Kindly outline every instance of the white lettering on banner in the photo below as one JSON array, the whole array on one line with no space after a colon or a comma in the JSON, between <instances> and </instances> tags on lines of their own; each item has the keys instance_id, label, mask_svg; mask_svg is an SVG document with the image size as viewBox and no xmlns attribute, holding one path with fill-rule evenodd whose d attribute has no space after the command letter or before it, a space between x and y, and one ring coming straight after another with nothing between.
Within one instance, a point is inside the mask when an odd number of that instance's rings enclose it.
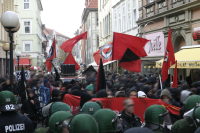
<instances>
[{"instance_id":1,"label":"white lettering on banner","mask_svg":"<svg viewBox=\"0 0 200 133\"><path fill-rule=\"evenodd\" d=\"M142 36L146 39L151 41L147 42L147 43L144 48L148 56L164 56L164 48L165 50L164 43L164 34L162 32L159 32L155 33L149 34Z\"/></svg>"},{"instance_id":2,"label":"white lettering on banner","mask_svg":"<svg viewBox=\"0 0 200 133\"><path fill-rule=\"evenodd\" d=\"M29 73L30 73L29 70L25 70L24 72L26 80L28 80L30 79L29 76L30 78ZM21 71L16 71L16 75L18 82L21 78Z\"/></svg>"},{"instance_id":3,"label":"white lettering on banner","mask_svg":"<svg viewBox=\"0 0 200 133\"><path fill-rule=\"evenodd\" d=\"M25 129L25 124L23 123L21 124L17 124L9 125L5 126L5 131L6 133L9 132L22 131L26 130Z\"/></svg>"}]
</instances>

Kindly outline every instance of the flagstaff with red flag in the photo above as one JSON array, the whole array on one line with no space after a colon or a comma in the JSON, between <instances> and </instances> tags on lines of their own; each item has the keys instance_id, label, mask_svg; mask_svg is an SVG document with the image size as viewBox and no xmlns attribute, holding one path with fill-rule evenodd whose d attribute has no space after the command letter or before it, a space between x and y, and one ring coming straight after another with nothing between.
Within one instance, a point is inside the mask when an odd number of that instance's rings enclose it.
<instances>
[{"instance_id":1,"label":"flagstaff with red flag","mask_svg":"<svg viewBox=\"0 0 200 133\"><path fill-rule=\"evenodd\" d=\"M97 83L96 94L99 90L103 89L106 89L106 83L104 70L103 65L102 59L100 59L100 63L97 76Z\"/></svg>"},{"instance_id":2,"label":"flagstaff with red flag","mask_svg":"<svg viewBox=\"0 0 200 133\"><path fill-rule=\"evenodd\" d=\"M53 59L56 58L56 50L55 37L54 38L52 45L50 49L45 63L46 65L47 70L50 72L51 72L52 64Z\"/></svg>"},{"instance_id":3,"label":"flagstaff with red flag","mask_svg":"<svg viewBox=\"0 0 200 133\"><path fill-rule=\"evenodd\" d=\"M162 82L164 82L168 77L168 70L171 66L175 64L175 59L173 46L171 38L171 27L168 34L168 40L166 49L164 58L163 63L161 74L162 74Z\"/></svg>"},{"instance_id":4,"label":"flagstaff with red flag","mask_svg":"<svg viewBox=\"0 0 200 133\"><path fill-rule=\"evenodd\" d=\"M75 37L70 39L63 43L61 47L59 47L63 50L64 50L65 53L71 52L74 46L79 40L83 39L87 39L87 32L83 33Z\"/></svg>"}]
</instances>

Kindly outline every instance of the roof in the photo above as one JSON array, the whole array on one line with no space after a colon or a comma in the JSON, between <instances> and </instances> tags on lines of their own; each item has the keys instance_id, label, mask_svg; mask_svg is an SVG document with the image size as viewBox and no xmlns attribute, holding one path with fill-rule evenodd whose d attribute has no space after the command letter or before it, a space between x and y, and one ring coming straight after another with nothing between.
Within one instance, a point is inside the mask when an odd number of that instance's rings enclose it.
<instances>
[{"instance_id":1,"label":"roof","mask_svg":"<svg viewBox=\"0 0 200 133\"><path fill-rule=\"evenodd\" d=\"M45 28L44 31L46 35L53 35L53 29ZM67 36L56 31L55 30L56 34L56 35L60 35L66 37L67 38L71 38Z\"/></svg>"},{"instance_id":2,"label":"roof","mask_svg":"<svg viewBox=\"0 0 200 133\"><path fill-rule=\"evenodd\" d=\"M98 8L98 0L91 0L90 3L85 7L88 8Z\"/></svg>"}]
</instances>

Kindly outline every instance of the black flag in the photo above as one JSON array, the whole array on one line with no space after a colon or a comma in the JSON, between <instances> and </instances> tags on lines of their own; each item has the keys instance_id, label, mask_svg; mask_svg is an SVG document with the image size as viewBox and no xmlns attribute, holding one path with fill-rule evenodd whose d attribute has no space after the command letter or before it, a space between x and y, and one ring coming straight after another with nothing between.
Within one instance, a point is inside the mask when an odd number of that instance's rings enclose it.
<instances>
[{"instance_id":1,"label":"black flag","mask_svg":"<svg viewBox=\"0 0 200 133\"><path fill-rule=\"evenodd\" d=\"M100 63L97 76L97 87L96 92L97 92L102 89L106 89L106 83L104 70L103 65L102 59L100 59Z\"/></svg>"},{"instance_id":2,"label":"black flag","mask_svg":"<svg viewBox=\"0 0 200 133\"><path fill-rule=\"evenodd\" d=\"M57 70L54 65L54 68L56 76L55 81L59 81L60 79L60 75L59 75Z\"/></svg>"},{"instance_id":3,"label":"black flag","mask_svg":"<svg viewBox=\"0 0 200 133\"><path fill-rule=\"evenodd\" d=\"M88 67L82 74L83 75L90 75L98 73L97 72L92 65Z\"/></svg>"},{"instance_id":4,"label":"black flag","mask_svg":"<svg viewBox=\"0 0 200 133\"><path fill-rule=\"evenodd\" d=\"M24 69L22 64L21 74L21 78L20 87L20 92L24 92L26 87L26 81Z\"/></svg>"}]
</instances>

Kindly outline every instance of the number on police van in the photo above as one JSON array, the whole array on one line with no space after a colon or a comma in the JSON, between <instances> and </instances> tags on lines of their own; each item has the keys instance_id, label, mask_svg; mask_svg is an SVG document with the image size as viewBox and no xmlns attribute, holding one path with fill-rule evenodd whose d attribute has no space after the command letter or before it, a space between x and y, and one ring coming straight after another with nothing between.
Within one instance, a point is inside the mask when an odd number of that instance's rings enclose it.
<instances>
[{"instance_id":1,"label":"number on police van","mask_svg":"<svg viewBox=\"0 0 200 133\"><path fill-rule=\"evenodd\" d=\"M9 104L11 105L7 105L5 106L6 110L12 110L10 109L14 110L15 109L13 104Z\"/></svg>"},{"instance_id":2,"label":"number on police van","mask_svg":"<svg viewBox=\"0 0 200 133\"><path fill-rule=\"evenodd\" d=\"M94 111L94 109L93 108L89 108L89 111Z\"/></svg>"}]
</instances>

